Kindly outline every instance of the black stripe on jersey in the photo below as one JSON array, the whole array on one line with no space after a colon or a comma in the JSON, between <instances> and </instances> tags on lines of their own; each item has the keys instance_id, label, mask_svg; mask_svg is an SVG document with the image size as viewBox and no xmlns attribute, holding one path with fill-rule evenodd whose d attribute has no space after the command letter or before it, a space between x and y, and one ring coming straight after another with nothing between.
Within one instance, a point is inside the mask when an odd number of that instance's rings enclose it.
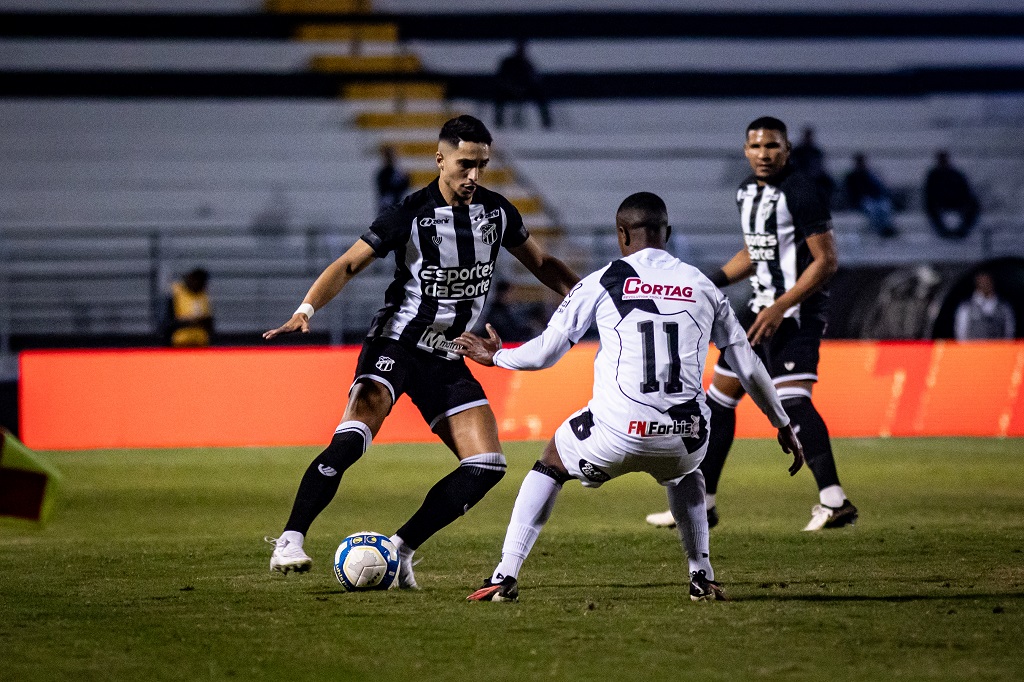
<instances>
[{"instance_id":1,"label":"black stripe on jersey","mask_svg":"<svg viewBox=\"0 0 1024 682\"><path fill-rule=\"evenodd\" d=\"M633 309L658 314L659 311L654 301L650 299L643 299L623 300L623 290L625 282L628 278L638 276L636 270L624 260L616 260L610 264L600 279L600 284L608 293L622 318L626 317Z\"/></svg>"},{"instance_id":2,"label":"black stripe on jersey","mask_svg":"<svg viewBox=\"0 0 1024 682\"><path fill-rule=\"evenodd\" d=\"M372 320L368 334L368 338L375 338L381 335L385 326L400 308L405 297L405 284L412 279L412 274L406 265L406 246L403 244L395 248L396 273L393 280L385 292L385 305L377 313Z\"/></svg>"},{"instance_id":3,"label":"black stripe on jersey","mask_svg":"<svg viewBox=\"0 0 1024 682\"><path fill-rule=\"evenodd\" d=\"M459 264L461 268L470 269L475 265L476 261L475 237L472 228L468 206L454 206L453 211L453 225L455 233ZM475 299L458 300L455 305L455 317L450 327L445 333L445 337L450 340L456 338L464 332L468 323L472 316ZM439 351L443 355L447 356L446 351Z\"/></svg>"},{"instance_id":4,"label":"black stripe on jersey","mask_svg":"<svg viewBox=\"0 0 1024 682\"><path fill-rule=\"evenodd\" d=\"M751 200L751 208L748 220L747 231L750 235L756 233L756 222L760 207L760 203L762 198L764 189L763 186L758 186L754 196Z\"/></svg>"},{"instance_id":5,"label":"black stripe on jersey","mask_svg":"<svg viewBox=\"0 0 1024 682\"><path fill-rule=\"evenodd\" d=\"M431 296L420 295L420 304L415 315L409 322L400 334L400 341L409 345L416 347L425 330L432 324L436 317L438 310L438 300ZM424 225L424 221L420 221L419 232L419 246L421 257L421 269L431 264L440 264L440 256L439 243L434 243L437 236L437 229L434 223Z\"/></svg>"},{"instance_id":6,"label":"black stripe on jersey","mask_svg":"<svg viewBox=\"0 0 1024 682\"><path fill-rule=\"evenodd\" d=\"M777 201L773 209L767 216L765 222L765 232L776 235L775 257L768 262L768 267L774 289L774 296L776 299L786 293L785 278L781 265L781 242L778 236L778 222L777 217L778 205Z\"/></svg>"}]
</instances>

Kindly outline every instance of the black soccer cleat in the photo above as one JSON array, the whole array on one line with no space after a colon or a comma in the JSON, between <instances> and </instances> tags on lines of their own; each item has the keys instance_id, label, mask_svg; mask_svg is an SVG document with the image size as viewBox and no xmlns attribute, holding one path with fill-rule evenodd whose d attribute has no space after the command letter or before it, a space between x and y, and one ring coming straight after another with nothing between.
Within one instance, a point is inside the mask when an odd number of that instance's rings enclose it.
<instances>
[{"instance_id":1,"label":"black soccer cleat","mask_svg":"<svg viewBox=\"0 0 1024 682\"><path fill-rule=\"evenodd\" d=\"M707 509L707 516L708 528L711 529L718 525L719 521L719 517L716 506Z\"/></svg>"},{"instance_id":2,"label":"black soccer cleat","mask_svg":"<svg viewBox=\"0 0 1024 682\"><path fill-rule=\"evenodd\" d=\"M516 578L510 576L506 576L498 583L493 583L489 577L484 580L483 586L468 596L466 600L473 601L516 602L518 598L518 586Z\"/></svg>"},{"instance_id":3,"label":"black soccer cleat","mask_svg":"<svg viewBox=\"0 0 1024 682\"><path fill-rule=\"evenodd\" d=\"M689 590L691 600L695 602L708 601L728 601L723 588L720 584L712 580L708 579L704 570L691 572L690 579L690 586Z\"/></svg>"}]
</instances>

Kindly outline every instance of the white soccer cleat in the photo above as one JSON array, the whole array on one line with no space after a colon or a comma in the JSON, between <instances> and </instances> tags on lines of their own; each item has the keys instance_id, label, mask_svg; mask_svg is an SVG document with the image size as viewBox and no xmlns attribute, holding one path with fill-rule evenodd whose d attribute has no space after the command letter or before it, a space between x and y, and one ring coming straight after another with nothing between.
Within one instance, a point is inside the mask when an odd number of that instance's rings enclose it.
<instances>
[{"instance_id":1,"label":"white soccer cleat","mask_svg":"<svg viewBox=\"0 0 1024 682\"><path fill-rule=\"evenodd\" d=\"M312 559L303 551L302 547L283 538L276 538L264 537L265 541L275 546L270 561L270 572L276 571L286 574L290 571L301 573L308 571L312 565Z\"/></svg>"},{"instance_id":2,"label":"white soccer cleat","mask_svg":"<svg viewBox=\"0 0 1024 682\"><path fill-rule=\"evenodd\" d=\"M646 516L646 522L652 526L670 528L675 527L676 522L670 510L658 513L653 513Z\"/></svg>"},{"instance_id":3,"label":"white soccer cleat","mask_svg":"<svg viewBox=\"0 0 1024 682\"><path fill-rule=\"evenodd\" d=\"M413 566L420 561L412 562L413 554L403 554L400 549L399 556L398 587L401 589L407 589L416 590L420 589L415 579Z\"/></svg>"},{"instance_id":4,"label":"white soccer cleat","mask_svg":"<svg viewBox=\"0 0 1024 682\"><path fill-rule=\"evenodd\" d=\"M845 499L840 507L832 507L821 504L815 505L812 509L812 517L803 531L816 531L826 528L838 528L854 524L858 517L858 509Z\"/></svg>"}]
</instances>

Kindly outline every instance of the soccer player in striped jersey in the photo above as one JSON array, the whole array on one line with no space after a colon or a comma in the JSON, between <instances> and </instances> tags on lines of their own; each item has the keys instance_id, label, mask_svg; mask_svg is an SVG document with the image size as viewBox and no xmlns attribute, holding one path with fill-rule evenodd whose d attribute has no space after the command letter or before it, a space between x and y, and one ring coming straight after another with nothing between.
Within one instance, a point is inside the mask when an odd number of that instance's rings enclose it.
<instances>
[{"instance_id":1,"label":"soccer player in striped jersey","mask_svg":"<svg viewBox=\"0 0 1024 682\"><path fill-rule=\"evenodd\" d=\"M360 355L343 418L327 448L314 459L303 476L284 532L273 543L270 570L304 572L311 567L312 560L302 548L310 524L335 496L343 472L364 454L400 394L407 393L431 428L459 459L459 466L431 488L418 511L392 536L400 555L399 587L417 588L411 563L414 551L432 535L467 512L503 477L506 465L498 437L496 421L485 394L460 357L455 339L479 319L489 290L501 246L508 250L545 285L564 296L579 278L559 260L544 252L529 234L517 209L504 197L479 185L490 159L491 134L478 119L465 115L447 121L441 129L436 159L440 177L381 214L357 243L321 273L292 317L285 324L264 334L266 340L290 332L309 332L310 318L374 260L394 253L395 274L382 307L372 321Z\"/></svg>"},{"instance_id":2,"label":"soccer player in striped jersey","mask_svg":"<svg viewBox=\"0 0 1024 682\"><path fill-rule=\"evenodd\" d=\"M701 382L710 340L729 357L737 378L777 429L781 447L795 456L789 472L794 475L803 463L800 444L768 374L753 352L725 296L698 270L664 251L670 232L665 204L657 195L642 191L625 199L616 213L616 228L622 257L583 279L557 309L542 335L513 350L502 350L500 337L488 325L488 340L466 333L457 340L465 347L461 352L481 364L519 370L537 370L553 365L596 321L602 347L595 360L593 396L587 406L567 419L558 429L539 460L523 481L506 535L499 564L483 586L467 598L476 601L514 601L518 596L518 573L549 516L562 485L573 478L590 488L629 472L646 472L667 488L671 510L679 524L690 573L689 594L694 601L725 599L709 560L708 526L704 503L704 477L698 467L707 449L709 412Z\"/></svg>"},{"instance_id":3,"label":"soccer player in striped jersey","mask_svg":"<svg viewBox=\"0 0 1024 682\"><path fill-rule=\"evenodd\" d=\"M755 317L748 329L748 338L771 375L804 446L807 464L817 483L820 497L804 530L811 531L854 524L859 513L841 488L826 424L812 403L812 388L817 379L820 340L826 328L827 285L838 264L829 206L810 179L795 171L788 162L791 147L783 121L762 116L748 125L744 150L753 172L739 187L736 198L745 245L710 280L721 288L749 276L753 290L748 309ZM716 365L712 385L708 393L713 421L708 452L701 466L707 482L707 509L711 527L719 521L715 496L719 479L735 433L735 409L745 392L724 353ZM649 524L669 526L674 522L667 512L648 515Z\"/></svg>"}]
</instances>

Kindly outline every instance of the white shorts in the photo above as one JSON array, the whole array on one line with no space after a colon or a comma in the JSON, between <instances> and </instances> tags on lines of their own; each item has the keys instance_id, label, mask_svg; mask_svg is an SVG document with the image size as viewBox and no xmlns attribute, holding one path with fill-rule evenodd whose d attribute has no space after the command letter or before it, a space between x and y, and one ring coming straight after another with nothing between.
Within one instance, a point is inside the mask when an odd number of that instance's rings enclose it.
<instances>
[{"instance_id":1,"label":"white shorts","mask_svg":"<svg viewBox=\"0 0 1024 682\"><path fill-rule=\"evenodd\" d=\"M706 453L707 441L691 454L681 443L677 450L654 449L646 450L626 446L621 439L600 424L587 425L582 419L589 410L585 408L572 415L558 427L554 435L555 445L565 469L585 487L598 487L606 481L630 472L646 472L663 485L673 485L698 468Z\"/></svg>"}]
</instances>

